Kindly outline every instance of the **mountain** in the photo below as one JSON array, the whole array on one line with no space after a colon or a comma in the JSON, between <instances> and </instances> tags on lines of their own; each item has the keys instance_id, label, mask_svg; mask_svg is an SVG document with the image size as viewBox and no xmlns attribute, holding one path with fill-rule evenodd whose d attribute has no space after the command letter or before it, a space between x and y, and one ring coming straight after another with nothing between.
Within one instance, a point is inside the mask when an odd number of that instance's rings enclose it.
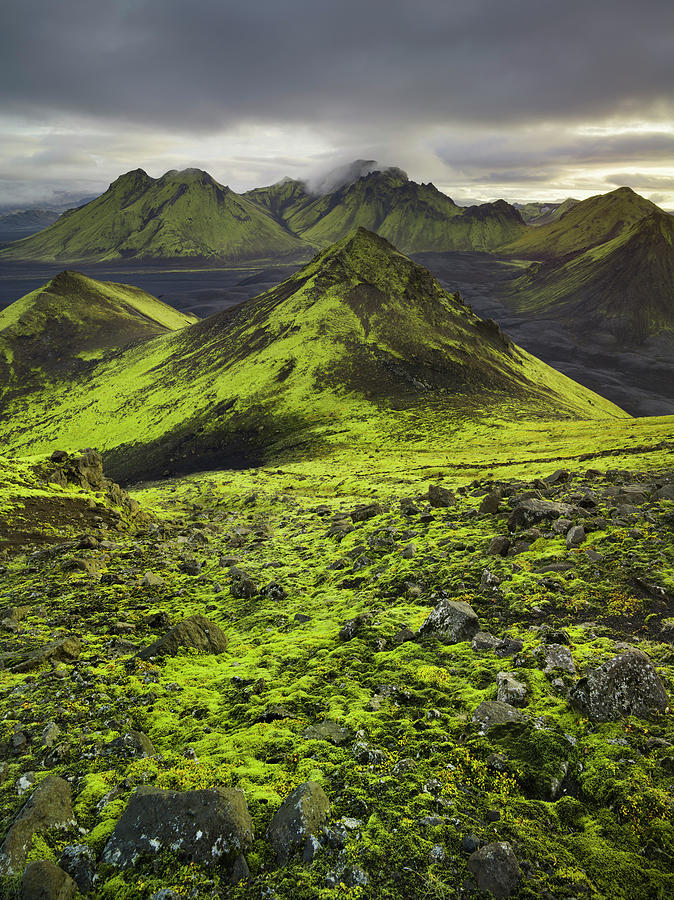
<instances>
[{"instance_id":1,"label":"mountain","mask_svg":"<svg viewBox=\"0 0 674 900\"><path fill-rule=\"evenodd\" d=\"M591 197L568 208L557 221L528 230L500 249L502 253L516 257L542 259L558 258L570 254L581 252L612 239L646 216L661 212L656 205L637 194L631 188L623 187L608 193Z\"/></svg>"},{"instance_id":2,"label":"mountain","mask_svg":"<svg viewBox=\"0 0 674 900\"><path fill-rule=\"evenodd\" d=\"M288 178L284 178L269 187L256 188L246 192L240 196L266 210L276 219L285 224L290 215L313 201L314 195L309 192L304 182Z\"/></svg>"},{"instance_id":3,"label":"mountain","mask_svg":"<svg viewBox=\"0 0 674 900\"><path fill-rule=\"evenodd\" d=\"M374 171L345 184L334 191L314 198L293 194L293 202L284 206L281 215L288 228L319 248L340 239L354 227L364 227L381 235L405 252L456 250L492 250L522 233L526 229L518 212L503 201L464 208L460 207L432 184L418 184L409 180L405 172L397 168L389 168L383 171Z\"/></svg>"},{"instance_id":4,"label":"mountain","mask_svg":"<svg viewBox=\"0 0 674 900\"><path fill-rule=\"evenodd\" d=\"M524 221L528 225L539 225L548 224L558 220L566 212L581 201L572 198L568 198L560 202L532 202L520 204L515 202L513 205L520 213Z\"/></svg>"},{"instance_id":5,"label":"mountain","mask_svg":"<svg viewBox=\"0 0 674 900\"><path fill-rule=\"evenodd\" d=\"M535 264L514 283L510 298L512 307L520 311L562 319L585 337L597 330L612 333L620 344L639 344L651 337L666 332L674 333L674 219L663 212L658 211L637 221L614 238L567 260Z\"/></svg>"},{"instance_id":6,"label":"mountain","mask_svg":"<svg viewBox=\"0 0 674 900\"><path fill-rule=\"evenodd\" d=\"M66 212L51 226L0 251L0 260L79 261L186 259L235 262L285 256L307 255L305 244L262 209L214 180L208 173L195 169L171 171L154 180L139 168L118 178L103 195L82 207Z\"/></svg>"},{"instance_id":7,"label":"mountain","mask_svg":"<svg viewBox=\"0 0 674 900\"><path fill-rule=\"evenodd\" d=\"M0 312L0 382L7 391L22 389L34 382L92 367L91 362L116 349L185 327L196 322L196 318L179 312L136 287L108 282L100 282L75 272L64 271L38 290L28 294Z\"/></svg>"},{"instance_id":8,"label":"mountain","mask_svg":"<svg viewBox=\"0 0 674 900\"><path fill-rule=\"evenodd\" d=\"M359 227L280 285L235 308L119 352L43 393L12 394L5 402L0 433L8 449L34 452L84 444L102 449L112 473L125 478L156 474L167 467L184 469L253 462L258 459L325 452L325 448L379 434L403 443L420 428L437 431L439 424L477 416L577 418L620 417L623 411L563 376L511 343L493 322L480 320L456 297L444 290L428 271L399 253L384 239Z\"/></svg>"}]
</instances>

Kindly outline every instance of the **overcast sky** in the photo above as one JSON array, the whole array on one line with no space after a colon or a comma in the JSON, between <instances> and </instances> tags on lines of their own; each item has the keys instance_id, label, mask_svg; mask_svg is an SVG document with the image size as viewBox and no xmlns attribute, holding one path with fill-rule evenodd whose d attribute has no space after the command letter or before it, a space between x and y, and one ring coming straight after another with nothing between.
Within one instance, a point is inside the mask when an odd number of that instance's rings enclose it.
<instances>
[{"instance_id":1,"label":"overcast sky","mask_svg":"<svg viewBox=\"0 0 674 900\"><path fill-rule=\"evenodd\" d=\"M237 191L273 182L285 175L302 178L358 156L404 167L416 181L432 181L456 200L581 198L625 184L667 207L674 208L674 3L670 0L235 0L3 0L0 16L0 204L52 199L60 192L98 193L122 172L140 166L156 177L171 168L201 167Z\"/></svg>"}]
</instances>

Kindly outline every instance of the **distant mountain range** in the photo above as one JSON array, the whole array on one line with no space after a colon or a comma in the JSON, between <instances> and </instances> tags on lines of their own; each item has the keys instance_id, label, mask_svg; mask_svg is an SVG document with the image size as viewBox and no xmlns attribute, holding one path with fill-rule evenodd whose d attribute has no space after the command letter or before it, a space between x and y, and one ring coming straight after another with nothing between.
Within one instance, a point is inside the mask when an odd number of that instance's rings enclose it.
<instances>
[{"instance_id":1,"label":"distant mountain range","mask_svg":"<svg viewBox=\"0 0 674 900\"><path fill-rule=\"evenodd\" d=\"M185 469L254 461L270 453L292 456L298 447L319 449L367 432L405 435L412 420L422 424L425 416L495 414L571 418L622 417L622 411L512 344L494 322L481 320L457 297L445 291L427 270L396 251L385 239L358 227L283 283L244 304L182 328L161 303L127 294L131 289L94 282L68 273L4 311L5 323L27 322L31 368L48 369L48 384L0 380L6 386L0 397L2 444L14 451L35 452L85 442L104 449L108 468L123 478L157 474L167 467ZM69 353L77 363L57 373L52 362L50 318L42 315L41 304L55 293L58 299L56 315L69 324ZM102 353L88 304L94 295L107 316L106 333L118 335L117 345ZM125 346L135 327L135 310L146 310L155 323L130 346ZM4 353L9 367L20 336L10 330Z\"/></svg>"}]
</instances>

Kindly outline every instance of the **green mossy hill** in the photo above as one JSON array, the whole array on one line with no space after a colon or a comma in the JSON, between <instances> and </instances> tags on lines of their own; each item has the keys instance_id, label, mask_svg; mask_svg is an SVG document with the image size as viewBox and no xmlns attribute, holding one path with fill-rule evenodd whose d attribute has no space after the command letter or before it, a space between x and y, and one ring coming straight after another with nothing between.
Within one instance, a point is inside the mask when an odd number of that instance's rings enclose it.
<instances>
[{"instance_id":1,"label":"green mossy hill","mask_svg":"<svg viewBox=\"0 0 674 900\"><path fill-rule=\"evenodd\" d=\"M362 226L381 235L405 253L428 251L471 250L490 251L512 240L526 230L518 211L503 201L466 208L459 207L432 184L419 184L410 180L401 169L391 168L382 172L376 171L298 208L291 207L284 216L289 228L306 240L318 246L325 246L340 239L356 226Z\"/></svg>"},{"instance_id":2,"label":"green mossy hill","mask_svg":"<svg viewBox=\"0 0 674 900\"><path fill-rule=\"evenodd\" d=\"M62 215L57 222L37 234L12 244L0 251L0 259L48 261L105 261L123 259L186 259L235 262L307 255L306 245L262 209L214 180L208 173L195 169L171 171L155 180L139 169L120 176L103 195L83 206Z\"/></svg>"},{"instance_id":3,"label":"green mossy hill","mask_svg":"<svg viewBox=\"0 0 674 900\"><path fill-rule=\"evenodd\" d=\"M304 182L288 178L284 178L275 184L265 187L253 189L242 194L244 198L262 207L285 224L293 213L312 202L316 198L308 191Z\"/></svg>"},{"instance_id":4,"label":"green mossy hill","mask_svg":"<svg viewBox=\"0 0 674 900\"><path fill-rule=\"evenodd\" d=\"M572 198L568 198L561 202L548 203L542 202L531 202L523 204L514 204L522 216L523 219L527 225L541 225L550 223L556 221L570 209L581 201Z\"/></svg>"},{"instance_id":5,"label":"green mossy hill","mask_svg":"<svg viewBox=\"0 0 674 900\"><path fill-rule=\"evenodd\" d=\"M584 251L617 237L641 219L661 211L656 205L637 194L631 188L623 187L607 193L595 196L571 206L558 220L535 228L531 228L501 249L502 253L515 257L541 259L557 258Z\"/></svg>"},{"instance_id":6,"label":"green mossy hill","mask_svg":"<svg viewBox=\"0 0 674 900\"><path fill-rule=\"evenodd\" d=\"M16 458L0 456L0 551L38 541L49 543L80 537L84 531L101 527L115 531L132 531L138 527L147 527L149 520L136 503L115 483L103 476L101 456L91 449L71 454L57 451L50 457Z\"/></svg>"},{"instance_id":7,"label":"green mossy hill","mask_svg":"<svg viewBox=\"0 0 674 900\"><path fill-rule=\"evenodd\" d=\"M6 399L0 431L7 447L24 452L43 452L62 446L70 449L90 442L106 453L107 463L117 478L146 475L177 467L185 469L325 452L336 445L358 443L374 434L392 434L402 447L410 440L410 417L418 416L427 431L448 433L465 417L606 419L625 415L621 410L552 369L511 343L494 322L480 320L456 297L444 290L426 269L406 258L380 237L359 228L280 285L237 308L128 349L61 383L22 395L17 391Z\"/></svg>"},{"instance_id":8,"label":"green mossy hill","mask_svg":"<svg viewBox=\"0 0 674 900\"><path fill-rule=\"evenodd\" d=\"M639 344L653 336L667 334L674 338L674 218L659 211L639 220L616 237L568 260L532 265L527 272L514 282L508 300L519 311L561 319L586 338L594 332L610 332L622 345Z\"/></svg>"},{"instance_id":9,"label":"green mossy hill","mask_svg":"<svg viewBox=\"0 0 674 900\"><path fill-rule=\"evenodd\" d=\"M339 900L462 900L488 877L482 858L495 845L509 847L508 894L513 900L638 899L672 897L674 717L662 708L662 693L674 699L674 484L670 420L669 447L635 446L664 435L667 423L615 420L615 432L574 423L540 423L538 432L487 426L461 437L464 454L431 456L426 438L404 456L384 436L339 458L172 478L139 487L132 496L154 519L132 536L104 522L82 528L81 541L25 545L2 558L3 652L0 674L0 837L21 861L14 874L0 876L0 896L17 899L24 864L43 859L69 870L91 900L148 900L162 890L197 900ZM628 648L644 653L658 702L641 714L588 719L573 700L587 677ZM474 610L480 632L452 644L419 630L443 599ZM227 646L182 646L145 660L142 653L187 619L224 634ZM58 828L24 814L19 830L11 827L36 789L41 798L58 788L67 797L67 818ZM526 499L565 510L565 515L508 527ZM490 708L515 721L484 729L478 720ZM144 796L161 815L130 821ZM503 686L520 685L517 709L504 707ZM238 827L241 837L236 854L223 837Z\"/></svg>"},{"instance_id":10,"label":"green mossy hill","mask_svg":"<svg viewBox=\"0 0 674 900\"><path fill-rule=\"evenodd\" d=\"M42 287L18 300L0 312L0 393L26 387L29 381L90 366L91 361L119 348L185 327L197 321L196 317L178 311L136 287L91 279L77 272L64 271Z\"/></svg>"}]
</instances>

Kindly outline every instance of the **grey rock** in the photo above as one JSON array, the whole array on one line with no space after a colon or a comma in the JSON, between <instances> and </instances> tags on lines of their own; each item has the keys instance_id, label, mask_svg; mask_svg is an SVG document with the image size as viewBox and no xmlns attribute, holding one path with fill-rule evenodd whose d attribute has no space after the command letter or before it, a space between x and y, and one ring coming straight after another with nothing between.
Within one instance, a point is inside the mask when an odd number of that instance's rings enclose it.
<instances>
[{"instance_id":1,"label":"grey rock","mask_svg":"<svg viewBox=\"0 0 674 900\"><path fill-rule=\"evenodd\" d=\"M498 512L499 506L502 499L502 493L500 489L496 489L484 496L479 508L479 514L494 514Z\"/></svg>"},{"instance_id":2,"label":"grey rock","mask_svg":"<svg viewBox=\"0 0 674 900\"><path fill-rule=\"evenodd\" d=\"M508 528L512 531L522 528L527 528L542 521L553 521L562 517L571 518L574 512L574 508L567 504L543 500L533 497L521 501L514 509L508 519Z\"/></svg>"},{"instance_id":3,"label":"grey rock","mask_svg":"<svg viewBox=\"0 0 674 900\"><path fill-rule=\"evenodd\" d=\"M508 842L495 842L486 845L470 855L466 866L476 877L478 890L491 893L495 898L507 898L516 890L521 880L522 874L516 856Z\"/></svg>"},{"instance_id":4,"label":"grey rock","mask_svg":"<svg viewBox=\"0 0 674 900\"><path fill-rule=\"evenodd\" d=\"M87 893L93 889L96 879L96 858L92 849L85 845L70 845L64 848L59 864L62 869L72 877L81 893Z\"/></svg>"},{"instance_id":5,"label":"grey rock","mask_svg":"<svg viewBox=\"0 0 674 900\"><path fill-rule=\"evenodd\" d=\"M585 531L582 525L571 527L569 530L566 537L566 545L567 549L571 549L580 546L586 539Z\"/></svg>"},{"instance_id":6,"label":"grey rock","mask_svg":"<svg viewBox=\"0 0 674 900\"><path fill-rule=\"evenodd\" d=\"M549 674L558 669L574 674L576 671L570 648L564 644L546 643L535 651L536 655L543 659L545 673Z\"/></svg>"},{"instance_id":7,"label":"grey rock","mask_svg":"<svg viewBox=\"0 0 674 900\"><path fill-rule=\"evenodd\" d=\"M250 575L242 570L232 567L230 571L231 580L230 585L230 593L236 599L249 599L255 596L258 591L257 585Z\"/></svg>"},{"instance_id":8,"label":"grey rock","mask_svg":"<svg viewBox=\"0 0 674 900\"><path fill-rule=\"evenodd\" d=\"M12 823L0 848L0 870L13 874L19 872L25 864L27 853L34 835L44 833L48 831L66 829L74 824L70 784L62 778L55 776L47 776L38 786Z\"/></svg>"},{"instance_id":9,"label":"grey rock","mask_svg":"<svg viewBox=\"0 0 674 900\"><path fill-rule=\"evenodd\" d=\"M30 862L24 871L21 884L21 900L70 900L75 896L76 888L75 883L69 875L52 862L45 860Z\"/></svg>"},{"instance_id":10,"label":"grey rock","mask_svg":"<svg viewBox=\"0 0 674 900\"><path fill-rule=\"evenodd\" d=\"M479 631L474 636L471 644L472 650L495 650L503 641L490 633Z\"/></svg>"},{"instance_id":11,"label":"grey rock","mask_svg":"<svg viewBox=\"0 0 674 900\"><path fill-rule=\"evenodd\" d=\"M351 518L354 523L368 520L382 513L382 509L379 503L373 503L361 505L357 507L351 513Z\"/></svg>"},{"instance_id":12,"label":"grey rock","mask_svg":"<svg viewBox=\"0 0 674 900\"><path fill-rule=\"evenodd\" d=\"M561 518L554 521L551 526L551 529L554 534L562 535L566 535L569 530L573 524L570 519Z\"/></svg>"},{"instance_id":13,"label":"grey rock","mask_svg":"<svg viewBox=\"0 0 674 900\"><path fill-rule=\"evenodd\" d=\"M478 616L470 605L463 601L453 601L443 600L433 610L422 625L419 632L420 636L427 637L434 637L444 643L451 644L471 639L479 630L479 623Z\"/></svg>"},{"instance_id":14,"label":"grey rock","mask_svg":"<svg viewBox=\"0 0 674 900\"><path fill-rule=\"evenodd\" d=\"M218 654L224 652L227 646L227 638L219 627L202 615L198 614L189 617L177 624L165 635L138 653L137 657L141 659L148 659L158 656L174 656L182 649L195 649L200 652Z\"/></svg>"},{"instance_id":15,"label":"grey rock","mask_svg":"<svg viewBox=\"0 0 674 900\"><path fill-rule=\"evenodd\" d=\"M497 700L517 707L525 705L528 690L526 685L514 677L512 673L501 671L496 675L497 687Z\"/></svg>"},{"instance_id":16,"label":"grey rock","mask_svg":"<svg viewBox=\"0 0 674 900\"><path fill-rule=\"evenodd\" d=\"M501 535L497 535L491 539L488 549L488 554L493 555L505 556L510 548L511 542L509 538Z\"/></svg>"},{"instance_id":17,"label":"grey rock","mask_svg":"<svg viewBox=\"0 0 674 900\"><path fill-rule=\"evenodd\" d=\"M483 732L487 731L492 727L497 725L522 722L526 720L527 716L522 711L507 703L498 701L483 701L475 710L472 717L472 721L480 725Z\"/></svg>"},{"instance_id":18,"label":"grey rock","mask_svg":"<svg viewBox=\"0 0 674 900\"><path fill-rule=\"evenodd\" d=\"M142 853L155 853L169 849L190 860L205 865L215 865L223 861L231 866L237 857L251 846L253 839L253 826L243 792L237 789L220 789L179 792L141 785L132 795L125 810L105 846L101 860L120 868L130 868Z\"/></svg>"},{"instance_id":19,"label":"grey rock","mask_svg":"<svg viewBox=\"0 0 674 900\"><path fill-rule=\"evenodd\" d=\"M326 795L319 783L310 781L300 785L288 796L274 816L267 830L267 837L276 854L277 863L282 866L297 851L302 850L308 837L319 834L329 814L330 804Z\"/></svg>"},{"instance_id":20,"label":"grey rock","mask_svg":"<svg viewBox=\"0 0 674 900\"><path fill-rule=\"evenodd\" d=\"M626 715L632 715L643 718L654 712L663 712L668 706L668 695L649 657L638 650L630 650L618 655L581 678L570 694L571 702L585 715L595 721L615 721Z\"/></svg>"},{"instance_id":21,"label":"grey rock","mask_svg":"<svg viewBox=\"0 0 674 900\"><path fill-rule=\"evenodd\" d=\"M136 759L155 755L155 750L152 743L146 734L132 730L121 735L111 741L102 748L102 755L111 755L122 758Z\"/></svg>"},{"instance_id":22,"label":"grey rock","mask_svg":"<svg viewBox=\"0 0 674 900\"><path fill-rule=\"evenodd\" d=\"M304 737L308 740L321 740L330 742L338 746L347 742L350 738L350 730L331 720L326 719L320 723L307 727L304 732Z\"/></svg>"},{"instance_id":23,"label":"grey rock","mask_svg":"<svg viewBox=\"0 0 674 900\"><path fill-rule=\"evenodd\" d=\"M430 485L428 489L428 500L431 506L440 508L453 506L456 502L456 497L452 491L439 485Z\"/></svg>"}]
</instances>

